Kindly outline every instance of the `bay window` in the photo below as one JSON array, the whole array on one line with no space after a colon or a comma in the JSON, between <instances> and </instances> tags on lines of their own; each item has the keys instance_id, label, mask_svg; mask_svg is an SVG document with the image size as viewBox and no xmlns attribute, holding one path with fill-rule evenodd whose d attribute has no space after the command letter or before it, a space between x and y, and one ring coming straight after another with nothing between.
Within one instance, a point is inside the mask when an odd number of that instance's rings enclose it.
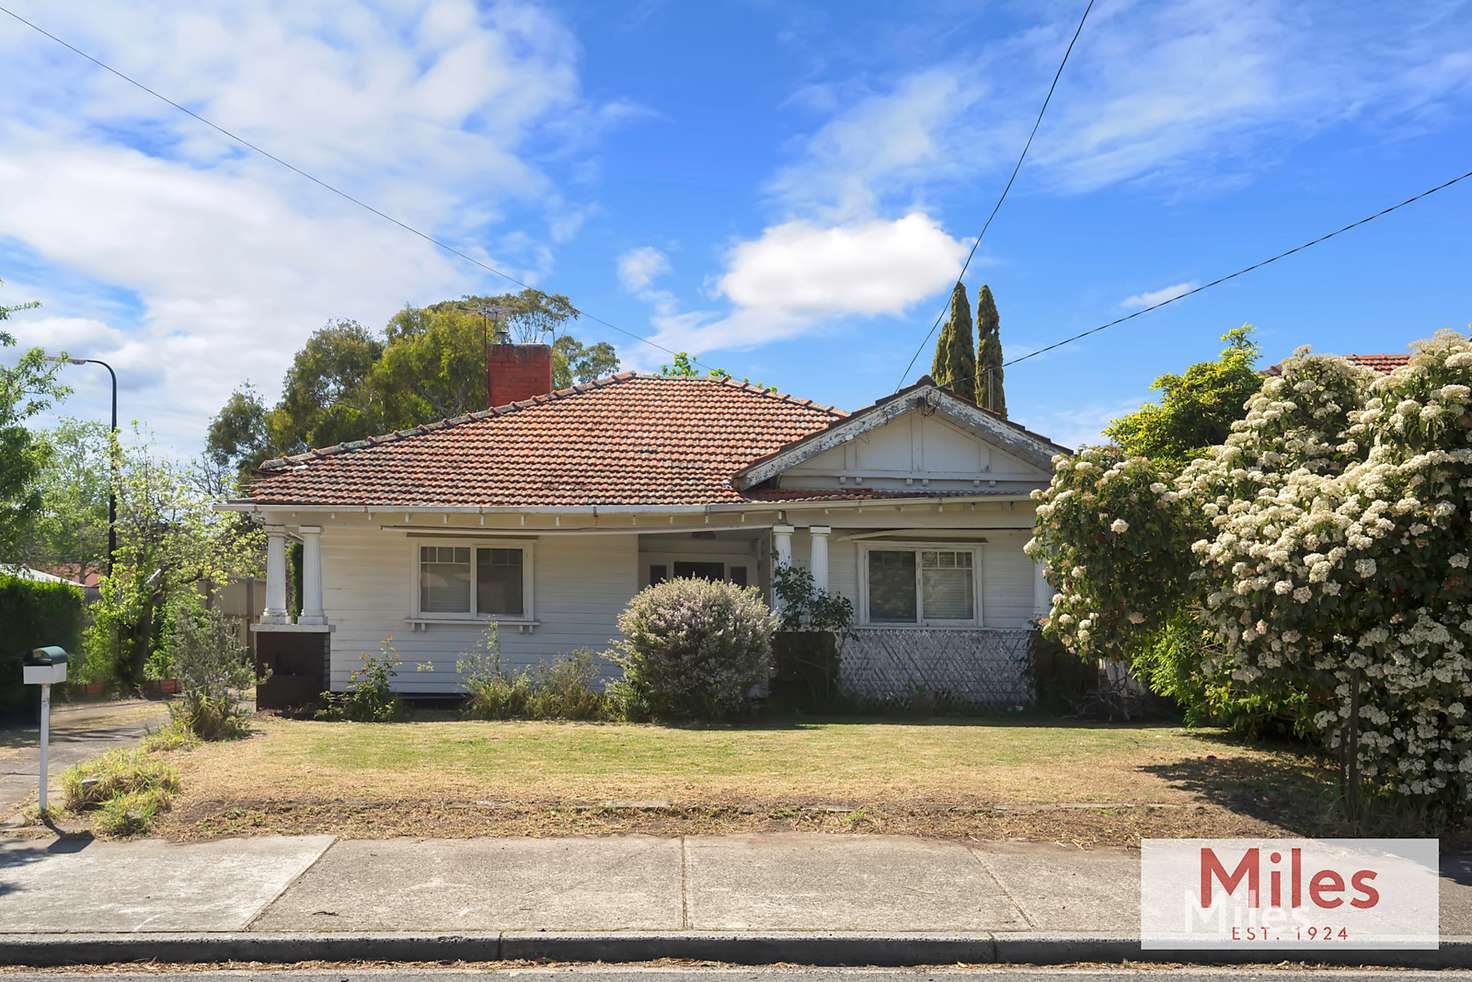
<instances>
[{"instance_id":1,"label":"bay window","mask_svg":"<svg viewBox=\"0 0 1472 982\"><path fill-rule=\"evenodd\" d=\"M938 546L883 543L865 546L861 569L863 593L861 614L865 622L875 625L953 626L973 626L981 623L978 576L980 548L976 546Z\"/></svg>"}]
</instances>

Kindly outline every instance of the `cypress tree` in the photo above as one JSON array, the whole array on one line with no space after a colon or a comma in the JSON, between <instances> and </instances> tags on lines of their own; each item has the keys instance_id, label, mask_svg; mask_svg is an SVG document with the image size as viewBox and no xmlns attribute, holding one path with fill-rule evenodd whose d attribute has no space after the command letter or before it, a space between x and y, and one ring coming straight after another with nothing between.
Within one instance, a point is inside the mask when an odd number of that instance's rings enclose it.
<instances>
[{"instance_id":1,"label":"cypress tree","mask_svg":"<svg viewBox=\"0 0 1472 982\"><path fill-rule=\"evenodd\" d=\"M976 369L975 391L977 404L1002 416L1007 417L1002 350L1000 338L1000 319L993 295L988 285L983 284L979 292L977 317L978 345L975 363Z\"/></svg>"},{"instance_id":2,"label":"cypress tree","mask_svg":"<svg viewBox=\"0 0 1472 982\"><path fill-rule=\"evenodd\" d=\"M931 373L933 381L964 399L972 400L975 395L976 358L973 341L973 327L968 298L963 284L958 282L953 290L949 317L938 339Z\"/></svg>"}]
</instances>

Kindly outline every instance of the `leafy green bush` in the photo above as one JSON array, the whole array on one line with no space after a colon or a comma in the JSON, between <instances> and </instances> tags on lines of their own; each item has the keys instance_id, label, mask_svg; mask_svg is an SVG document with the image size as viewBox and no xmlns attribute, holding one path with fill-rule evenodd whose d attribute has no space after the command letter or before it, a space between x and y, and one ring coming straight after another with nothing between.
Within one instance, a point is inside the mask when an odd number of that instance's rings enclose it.
<instances>
[{"instance_id":1,"label":"leafy green bush","mask_svg":"<svg viewBox=\"0 0 1472 982\"><path fill-rule=\"evenodd\" d=\"M609 718L609 701L599 686L599 673L594 654L586 650L579 650L551 662L515 673L507 672L502 665L497 627L493 624L487 631L478 650L467 654L457 661L457 668L465 677L467 700L462 710L466 718L487 720L522 719L595 720Z\"/></svg>"},{"instance_id":2,"label":"leafy green bush","mask_svg":"<svg viewBox=\"0 0 1472 982\"><path fill-rule=\"evenodd\" d=\"M234 739L249 733L249 714L239 698L239 692L255 682L254 673L247 649L240 642L233 627L218 609L205 609L196 602L177 607L169 636L173 667L181 685L182 697L170 706L171 719L176 723L203 740Z\"/></svg>"},{"instance_id":3,"label":"leafy green bush","mask_svg":"<svg viewBox=\"0 0 1472 982\"><path fill-rule=\"evenodd\" d=\"M20 661L22 653L43 645L61 645L74 655L79 654L83 604L81 588L69 584L32 581L0 574L0 645L0 717L23 710L33 699L34 692L23 685ZM69 666L73 674L82 666Z\"/></svg>"},{"instance_id":4,"label":"leafy green bush","mask_svg":"<svg viewBox=\"0 0 1472 982\"><path fill-rule=\"evenodd\" d=\"M623 716L632 719L681 719L722 720L736 717L746 709L748 692L767 678L771 655L771 638L779 623L757 589L698 579L672 579L645 589L634 597L617 621L624 638L616 642L609 658L623 670L623 678L608 687Z\"/></svg>"},{"instance_id":5,"label":"leafy green bush","mask_svg":"<svg viewBox=\"0 0 1472 982\"><path fill-rule=\"evenodd\" d=\"M841 635L847 631L853 617L852 603L844 595L818 588L810 570L792 565L782 565L777 568L773 584L781 609L781 629L785 631L826 631Z\"/></svg>"},{"instance_id":6,"label":"leafy green bush","mask_svg":"<svg viewBox=\"0 0 1472 982\"><path fill-rule=\"evenodd\" d=\"M320 720L362 722L395 722L403 720L407 714L407 709L402 699L392 690L391 682L397 675L396 667L402 663L390 637L383 642L378 658L364 653L360 666L351 676L352 687L345 693L322 692L322 706L315 716Z\"/></svg>"},{"instance_id":7,"label":"leafy green bush","mask_svg":"<svg viewBox=\"0 0 1472 982\"><path fill-rule=\"evenodd\" d=\"M93 810L119 796L148 791L159 791L168 796L179 791L179 779L176 771L166 763L151 759L139 750L118 748L69 768L63 775L64 806L68 811L77 812Z\"/></svg>"},{"instance_id":8,"label":"leafy green bush","mask_svg":"<svg viewBox=\"0 0 1472 982\"><path fill-rule=\"evenodd\" d=\"M1272 736L1292 736L1306 693L1283 686L1256 685L1249 688L1232 679L1230 670L1222 664L1220 647L1192 616L1180 611L1164 623L1152 639L1134 651L1129 671L1153 692L1171 700L1179 708L1188 726L1220 725L1250 739Z\"/></svg>"}]
</instances>

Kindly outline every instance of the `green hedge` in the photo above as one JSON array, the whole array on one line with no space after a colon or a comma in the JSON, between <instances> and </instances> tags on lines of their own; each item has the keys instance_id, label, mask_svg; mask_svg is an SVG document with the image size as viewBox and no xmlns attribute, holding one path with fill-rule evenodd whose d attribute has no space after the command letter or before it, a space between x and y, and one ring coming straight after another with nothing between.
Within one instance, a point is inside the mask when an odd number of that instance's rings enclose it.
<instances>
[{"instance_id":1,"label":"green hedge","mask_svg":"<svg viewBox=\"0 0 1472 982\"><path fill-rule=\"evenodd\" d=\"M31 699L22 683L21 656L33 648L48 645L60 645L79 660L83 609L83 590L79 587L68 583L40 582L0 575L0 649L0 716L22 712ZM69 666L69 671L81 668L79 663Z\"/></svg>"}]
</instances>

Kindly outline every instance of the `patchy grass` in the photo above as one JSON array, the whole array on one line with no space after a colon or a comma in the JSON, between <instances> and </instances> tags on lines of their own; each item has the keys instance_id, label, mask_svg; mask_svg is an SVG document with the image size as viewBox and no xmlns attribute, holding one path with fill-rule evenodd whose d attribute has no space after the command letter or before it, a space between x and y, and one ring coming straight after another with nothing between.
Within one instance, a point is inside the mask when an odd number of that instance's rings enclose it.
<instances>
[{"instance_id":1,"label":"patchy grass","mask_svg":"<svg viewBox=\"0 0 1472 982\"><path fill-rule=\"evenodd\" d=\"M201 739L179 720L173 720L158 729L149 732L140 743L140 749L147 754L186 752L194 749L202 743Z\"/></svg>"},{"instance_id":2,"label":"patchy grass","mask_svg":"<svg viewBox=\"0 0 1472 982\"><path fill-rule=\"evenodd\" d=\"M63 774L64 810L78 816L89 814L97 833L118 837L140 834L149 830L159 815L170 807L173 795L179 790L179 776L172 767L140 750L118 748L73 766Z\"/></svg>"},{"instance_id":3,"label":"patchy grass","mask_svg":"<svg viewBox=\"0 0 1472 982\"><path fill-rule=\"evenodd\" d=\"M68 768L63 774L64 806L67 811L80 812L100 807L113 798L134 793L156 791L166 794L177 792L179 785L178 774L167 764L151 759L140 751L119 748Z\"/></svg>"},{"instance_id":4,"label":"patchy grass","mask_svg":"<svg viewBox=\"0 0 1472 982\"><path fill-rule=\"evenodd\" d=\"M119 794L103 802L98 809L95 820L95 828L101 834L112 837L124 837L143 834L152 828L158 816L169 808L171 799L169 791L162 786L154 786Z\"/></svg>"},{"instance_id":5,"label":"patchy grass","mask_svg":"<svg viewBox=\"0 0 1472 982\"><path fill-rule=\"evenodd\" d=\"M1172 726L984 721L888 722L839 720L709 728L548 722L327 723L261 718L255 734L246 741L202 746L177 761L185 791L159 825L164 834L182 839L259 832L328 832L349 836L722 832L790 828L1132 844L1145 835L1326 833L1332 771L1287 748L1249 748L1215 731L1189 731Z\"/></svg>"}]
</instances>

